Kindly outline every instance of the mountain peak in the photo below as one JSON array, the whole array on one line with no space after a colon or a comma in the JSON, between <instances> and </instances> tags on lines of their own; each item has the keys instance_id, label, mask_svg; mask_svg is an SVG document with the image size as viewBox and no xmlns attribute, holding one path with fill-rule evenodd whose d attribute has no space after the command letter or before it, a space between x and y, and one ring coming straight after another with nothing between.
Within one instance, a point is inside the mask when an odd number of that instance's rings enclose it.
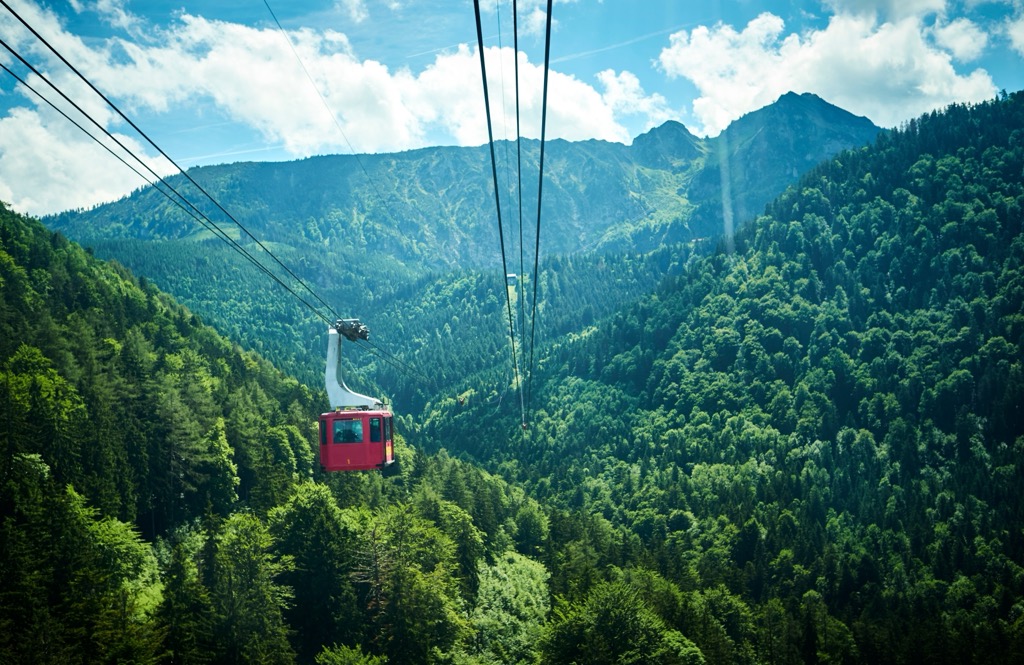
<instances>
[{"instance_id":1,"label":"mountain peak","mask_svg":"<svg viewBox=\"0 0 1024 665\"><path fill-rule=\"evenodd\" d=\"M850 127L856 131L877 134L881 129L864 116L859 116L839 107L812 93L798 93L790 91L782 95L773 103L744 115L729 125L723 133L729 132L740 126L766 118L774 119L785 116L793 121L801 117L818 125L837 125Z\"/></svg>"},{"instance_id":2,"label":"mountain peak","mask_svg":"<svg viewBox=\"0 0 1024 665\"><path fill-rule=\"evenodd\" d=\"M802 173L842 151L871 143L882 130L865 117L852 114L811 93L788 92L769 105L746 114L733 122L718 136L707 140L707 144L716 155L717 164L729 164L728 175L731 185L733 213L738 220L751 219L762 211L763 203L778 195ZM720 187L722 174L716 169L706 169L697 179L694 191L710 191Z\"/></svg>"},{"instance_id":3,"label":"mountain peak","mask_svg":"<svg viewBox=\"0 0 1024 665\"><path fill-rule=\"evenodd\" d=\"M826 101L817 95L807 92L801 93L797 93L793 91L789 91L780 96L775 103L793 103L808 102L829 104Z\"/></svg>"},{"instance_id":4,"label":"mountain peak","mask_svg":"<svg viewBox=\"0 0 1024 665\"><path fill-rule=\"evenodd\" d=\"M692 160L701 154L701 140L693 134L680 122L670 120L650 130L634 139L632 147L638 161L646 165L658 168L671 168L675 164Z\"/></svg>"}]
</instances>

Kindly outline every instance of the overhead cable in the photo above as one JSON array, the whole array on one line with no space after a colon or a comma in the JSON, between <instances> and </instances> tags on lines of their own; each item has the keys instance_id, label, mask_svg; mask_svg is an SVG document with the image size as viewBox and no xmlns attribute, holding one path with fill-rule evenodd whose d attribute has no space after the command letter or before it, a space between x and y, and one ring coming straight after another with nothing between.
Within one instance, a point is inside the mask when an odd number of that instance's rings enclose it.
<instances>
[{"instance_id":1,"label":"overhead cable","mask_svg":"<svg viewBox=\"0 0 1024 665\"><path fill-rule=\"evenodd\" d=\"M522 342L525 331L525 289L523 277L525 277L524 262L523 207L521 137L521 110L519 86L517 0L513 0L512 6L513 20L515 105L516 111L517 196L518 207L519 253L519 278L516 286L519 293L518 303L520 344L522 349ZM519 392L521 412L526 413L526 401L524 392L521 388Z\"/></svg>"},{"instance_id":2,"label":"overhead cable","mask_svg":"<svg viewBox=\"0 0 1024 665\"><path fill-rule=\"evenodd\" d=\"M330 321L320 312L265 266L200 210L186 197L176 189L107 129L104 127L22 56L4 41L0 38L0 44L38 77L54 90L78 112L100 130L112 141L153 176L154 182L118 155L108 146L70 117L34 88L6 66L0 65L17 80L111 154L217 237L228 243L256 267L278 283L323 320ZM173 192L177 199L171 196L167 190ZM161 183L165 189L157 186L156 182Z\"/></svg>"},{"instance_id":3,"label":"overhead cable","mask_svg":"<svg viewBox=\"0 0 1024 665\"><path fill-rule=\"evenodd\" d=\"M1 4L44 45L73 72L162 156L184 177L269 256L290 276L328 311L332 314L335 320L341 317L301 279L229 212L186 171L164 151L115 104L94 85L73 65L43 37L4 0L0 0Z\"/></svg>"},{"instance_id":4,"label":"overhead cable","mask_svg":"<svg viewBox=\"0 0 1024 665\"><path fill-rule=\"evenodd\" d=\"M548 88L550 65L550 45L552 18L552 8L553 0L548 0L547 5L544 70L539 165L537 208L535 241L533 298L531 320L531 331L529 373L530 381L527 394L531 395L534 364L534 357L538 287L541 223L542 199L542 189L544 177L544 165L547 109L548 103Z\"/></svg>"},{"instance_id":5,"label":"overhead cable","mask_svg":"<svg viewBox=\"0 0 1024 665\"><path fill-rule=\"evenodd\" d=\"M474 6L480 64L482 79L485 110L488 132L488 143L490 152L495 199L502 261L502 284L504 284L508 274L505 245L501 213L501 208L498 178L489 97L479 0L474 0ZM521 390L521 383L519 375L511 302L508 287L505 288L509 334L511 342L511 351L515 373L514 378L516 384ZM523 427L526 427L525 411L521 414Z\"/></svg>"}]
</instances>

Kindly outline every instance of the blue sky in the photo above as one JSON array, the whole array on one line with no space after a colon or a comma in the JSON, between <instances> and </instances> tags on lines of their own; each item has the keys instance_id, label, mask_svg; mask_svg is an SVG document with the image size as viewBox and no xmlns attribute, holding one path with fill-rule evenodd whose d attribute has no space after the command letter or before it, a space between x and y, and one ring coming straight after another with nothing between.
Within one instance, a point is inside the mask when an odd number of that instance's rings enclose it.
<instances>
[{"instance_id":1,"label":"blue sky","mask_svg":"<svg viewBox=\"0 0 1024 665\"><path fill-rule=\"evenodd\" d=\"M295 159L315 154L398 151L433 145L479 145L487 140L473 6L468 0L4 0L122 109L182 167L238 161ZM554 3L547 138L598 139L628 143L639 134L670 119L682 122L695 134L714 136L739 116L771 103L786 91L811 92L887 128L952 102L979 101L1024 87L1024 0L735 0L558 0ZM43 214L113 200L146 183L0 70L0 199L29 214ZM0 4L0 37L163 174L174 169L89 91ZM511 0L481 0L491 101L497 138L515 137ZM539 137L543 54L544 0L518 1L520 92L524 136ZM0 48L0 61L66 107L9 52Z\"/></svg>"}]
</instances>

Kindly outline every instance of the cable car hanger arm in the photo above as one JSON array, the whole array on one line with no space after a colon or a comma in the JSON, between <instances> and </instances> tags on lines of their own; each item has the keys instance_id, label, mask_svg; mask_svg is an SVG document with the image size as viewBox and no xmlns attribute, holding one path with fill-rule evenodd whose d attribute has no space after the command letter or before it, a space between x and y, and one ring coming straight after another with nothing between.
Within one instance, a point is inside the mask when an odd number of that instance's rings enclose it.
<instances>
[{"instance_id":1,"label":"cable car hanger arm","mask_svg":"<svg viewBox=\"0 0 1024 665\"><path fill-rule=\"evenodd\" d=\"M343 336L351 341L355 341L359 339L368 340L369 334L368 327L356 319L340 319L329 330L325 377L325 384L331 408L335 410L347 408L379 408L383 406L383 402L379 399L356 393L348 388L340 374L339 369L341 340Z\"/></svg>"}]
</instances>

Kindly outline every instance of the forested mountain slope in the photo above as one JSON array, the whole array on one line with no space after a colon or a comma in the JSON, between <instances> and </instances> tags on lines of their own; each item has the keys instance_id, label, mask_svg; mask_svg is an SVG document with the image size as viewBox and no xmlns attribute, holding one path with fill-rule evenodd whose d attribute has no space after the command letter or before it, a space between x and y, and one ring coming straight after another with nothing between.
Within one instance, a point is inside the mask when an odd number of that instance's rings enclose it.
<instances>
[{"instance_id":1,"label":"forested mountain slope","mask_svg":"<svg viewBox=\"0 0 1024 665\"><path fill-rule=\"evenodd\" d=\"M386 479L376 473L322 476L315 459L315 414L325 406L323 398L224 339L167 296L38 224L0 207L0 545L0 663L311 663L318 654L328 663L433 662L532 662L549 608L548 571L539 558L555 542L548 537L549 520L582 521L543 510L520 490L446 456L418 457L398 439L400 474ZM693 645L674 632L678 648Z\"/></svg>"},{"instance_id":2,"label":"forested mountain slope","mask_svg":"<svg viewBox=\"0 0 1024 665\"><path fill-rule=\"evenodd\" d=\"M426 424L427 436L522 481L543 502L600 516L626 533L617 548L584 550L560 564L600 579L607 563L640 562L664 574L674 591L658 599L675 609L679 591L693 593L704 615L683 601L675 626L697 643L710 662L1012 662L1024 655L1024 290L1024 95L1019 93L977 106L956 106L914 121L868 148L847 152L804 177L737 236L734 251L699 260L637 305L551 345L538 364L529 431L522 434L514 407L503 417L484 401L439 402ZM553 630L572 644L580 661L587 648L568 617Z\"/></svg>"},{"instance_id":3,"label":"forested mountain slope","mask_svg":"<svg viewBox=\"0 0 1024 665\"><path fill-rule=\"evenodd\" d=\"M0 308L0 356L3 360L8 466L12 455L37 454L53 471L55 482L77 486L104 514L141 525L149 537L180 523L183 515L197 516L208 506L223 509L239 494L245 499L261 494L272 475L297 473L309 477L314 465L309 414L318 404L306 387L274 370L262 359L228 342L147 282L137 282L121 268L99 262L74 243L4 209L0 209L0 245L3 261ZM280 460L261 459L270 439L280 446Z\"/></svg>"},{"instance_id":4,"label":"forested mountain slope","mask_svg":"<svg viewBox=\"0 0 1024 665\"><path fill-rule=\"evenodd\" d=\"M423 450L399 444L399 473L324 476L315 468L313 420L323 398L217 335L159 291L30 221L0 208L0 361L5 454L0 476L0 660L16 662L172 662L473 663L807 663L1016 662L1024 658L1024 417L1024 94L933 113L811 172L713 256L701 257L675 245L636 255L551 258L539 275L547 324L558 329L539 346L525 433L509 371L499 317L504 285L473 271L418 274L413 281L380 287L411 309L400 330L409 348L434 355L423 365L449 387L430 395L423 419L402 418ZM593 305L621 279L633 303L605 311ZM641 294L654 264L670 274L654 293ZM475 327L498 317L493 338ZM493 475L449 455L476 459ZM475 373L465 358L484 357Z\"/></svg>"}]
</instances>

